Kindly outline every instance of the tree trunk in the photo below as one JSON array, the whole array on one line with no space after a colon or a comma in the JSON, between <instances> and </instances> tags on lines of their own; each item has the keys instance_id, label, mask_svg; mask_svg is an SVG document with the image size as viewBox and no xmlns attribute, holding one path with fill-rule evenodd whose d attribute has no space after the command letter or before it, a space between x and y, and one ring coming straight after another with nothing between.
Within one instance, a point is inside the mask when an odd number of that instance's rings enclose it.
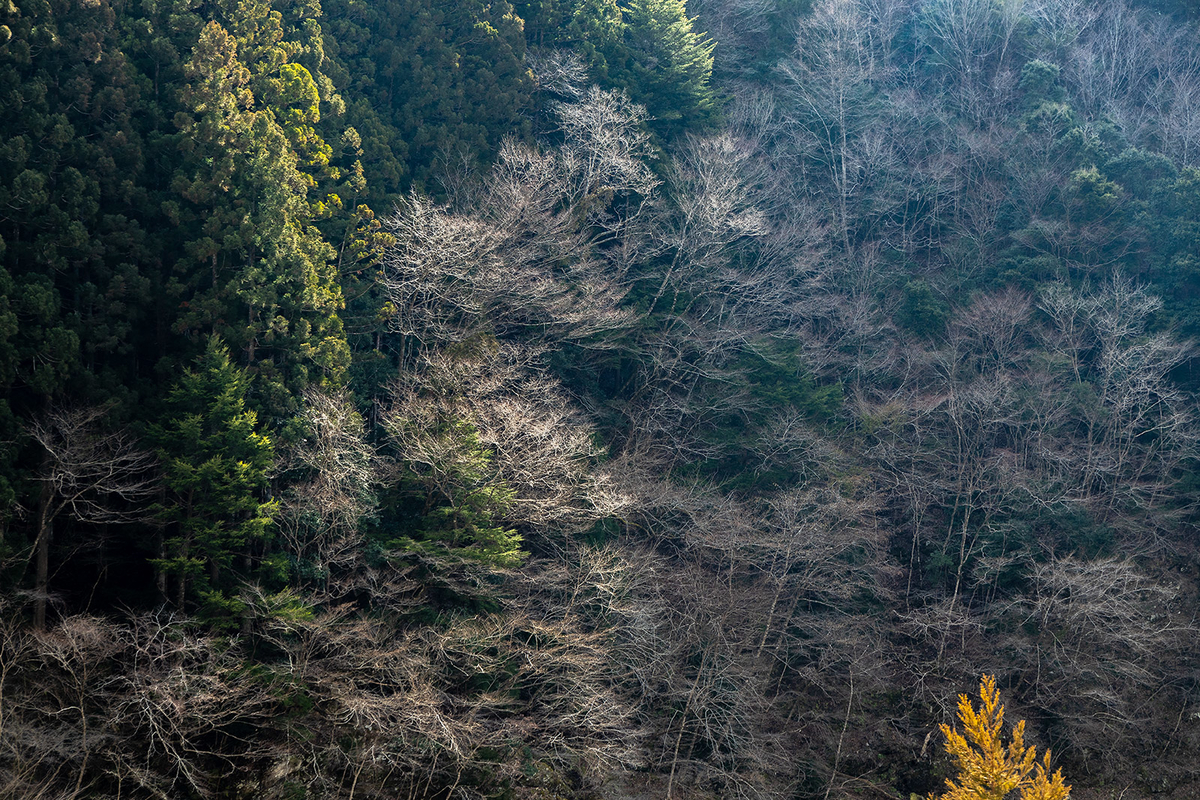
<instances>
[{"instance_id":1,"label":"tree trunk","mask_svg":"<svg viewBox=\"0 0 1200 800\"><path fill-rule=\"evenodd\" d=\"M33 622L36 630L41 631L45 629L48 588L48 571L49 547L53 532L53 520L52 507L54 496L54 488L48 479L43 484L39 501L38 518L38 531L35 543L35 572L34 615ZM49 476L51 456L47 450L43 456L43 474Z\"/></svg>"},{"instance_id":2,"label":"tree trunk","mask_svg":"<svg viewBox=\"0 0 1200 800\"><path fill-rule=\"evenodd\" d=\"M165 544L162 527L158 527L154 539L155 557L159 560L160 565L155 567L154 582L159 595L163 602L167 602L168 598L167 591L167 575L165 570L161 566L161 562L165 557Z\"/></svg>"}]
</instances>

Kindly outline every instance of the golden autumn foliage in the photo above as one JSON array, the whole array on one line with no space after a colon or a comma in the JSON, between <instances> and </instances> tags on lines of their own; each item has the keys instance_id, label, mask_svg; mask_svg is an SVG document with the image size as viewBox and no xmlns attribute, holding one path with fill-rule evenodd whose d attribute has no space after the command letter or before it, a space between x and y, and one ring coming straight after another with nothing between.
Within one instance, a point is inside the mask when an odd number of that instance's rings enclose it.
<instances>
[{"instance_id":1,"label":"golden autumn foliage","mask_svg":"<svg viewBox=\"0 0 1200 800\"><path fill-rule=\"evenodd\" d=\"M947 779L948 789L939 800L1004 800L1016 789L1020 800L1067 800L1071 787L1064 784L1060 769L1050 774L1051 753L1047 750L1041 762L1037 761L1035 747L1024 747L1023 738L1025 722L1020 720L1013 730L1011 740L1006 748L1001 739L1004 711L994 677L985 675L981 680L980 689L981 706L977 712L967 694L959 696L958 715L964 734L944 724L940 727L947 740L945 746L947 753L954 758L959 771L957 780Z\"/></svg>"}]
</instances>

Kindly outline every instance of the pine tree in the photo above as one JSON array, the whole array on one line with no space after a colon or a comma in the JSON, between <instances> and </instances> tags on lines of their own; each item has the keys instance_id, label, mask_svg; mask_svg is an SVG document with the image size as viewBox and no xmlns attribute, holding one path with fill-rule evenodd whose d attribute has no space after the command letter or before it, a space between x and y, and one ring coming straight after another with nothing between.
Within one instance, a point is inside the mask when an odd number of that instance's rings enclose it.
<instances>
[{"instance_id":1,"label":"pine tree","mask_svg":"<svg viewBox=\"0 0 1200 800\"><path fill-rule=\"evenodd\" d=\"M518 565L526 554L520 549L522 538L516 530L506 527L506 521L516 502L516 493L501 476L493 452L480 438L478 429L462 415L451 396L434 397L400 389L390 410L382 421L403 463L404 488L420 501L420 525L415 538L405 537L397 541L399 548L479 561L505 567Z\"/></svg>"},{"instance_id":2,"label":"pine tree","mask_svg":"<svg viewBox=\"0 0 1200 800\"><path fill-rule=\"evenodd\" d=\"M0 312L0 336L8 341L0 349L0 391L7 393L15 409L30 403L46 410L51 399L69 394L102 404L129 392L134 382L129 355L142 343L146 284L142 273L144 232L137 221L133 186L143 170L141 143L130 113L141 97L118 45L116 18L111 8L101 3L62 4L22 3L23 8L6 1L0 3L0 17L11 39L0 47L0 196L0 283L9 303Z\"/></svg>"},{"instance_id":3,"label":"pine tree","mask_svg":"<svg viewBox=\"0 0 1200 800\"><path fill-rule=\"evenodd\" d=\"M712 122L716 112L716 97L710 84L715 43L693 29L693 20L687 17L685 0L632 0L623 13L625 29L623 53L611 52L605 54L609 76L614 83L628 90L632 99L646 107L657 133L668 138L689 127Z\"/></svg>"},{"instance_id":4,"label":"pine tree","mask_svg":"<svg viewBox=\"0 0 1200 800\"><path fill-rule=\"evenodd\" d=\"M245 408L250 376L231 362L228 351L217 337L211 337L205 352L169 395L167 420L151 429L164 469L168 497L158 514L170 533L154 566L161 570L160 587L168 575L176 578L174 600L181 608L190 596L202 600L202 613L217 623L239 610L229 591L236 584L231 572L247 576L251 544L264 542L279 504L265 498L275 452L271 440L260 432L256 413Z\"/></svg>"},{"instance_id":5,"label":"pine tree","mask_svg":"<svg viewBox=\"0 0 1200 800\"><path fill-rule=\"evenodd\" d=\"M1007 747L1003 746L1001 733L1003 725L1004 711L994 677L984 675L980 685L981 708L976 711L967 695L959 695L958 714L965 736L944 723L940 729L946 737L945 751L954 759L959 771L958 781L947 779L948 790L939 800L1006 800L1012 791L1019 791L1019 800L1066 800L1071 788L1064 784L1060 770L1050 774L1051 753L1047 751L1042 762L1036 762L1036 748L1023 746L1024 720L1017 722Z\"/></svg>"}]
</instances>

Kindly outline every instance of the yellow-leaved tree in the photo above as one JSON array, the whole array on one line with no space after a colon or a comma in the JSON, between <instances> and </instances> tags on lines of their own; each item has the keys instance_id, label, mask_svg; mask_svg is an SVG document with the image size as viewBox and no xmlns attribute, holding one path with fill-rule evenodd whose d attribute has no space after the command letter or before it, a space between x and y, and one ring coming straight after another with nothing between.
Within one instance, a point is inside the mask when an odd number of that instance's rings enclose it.
<instances>
[{"instance_id":1,"label":"yellow-leaved tree","mask_svg":"<svg viewBox=\"0 0 1200 800\"><path fill-rule=\"evenodd\" d=\"M965 733L961 734L946 724L940 726L947 740L945 746L947 753L953 757L959 770L957 780L947 779L948 789L939 800L1004 800L1014 791L1019 791L1019 800L1067 800L1071 787L1064 784L1060 770L1050 773L1051 752L1046 752L1041 762L1037 761L1034 747L1025 747L1023 741L1024 719L1017 723L1006 748L1001 740L1004 711L994 677L985 675L981 680L980 691L981 707L976 711L968 695L959 695L958 716Z\"/></svg>"}]
</instances>

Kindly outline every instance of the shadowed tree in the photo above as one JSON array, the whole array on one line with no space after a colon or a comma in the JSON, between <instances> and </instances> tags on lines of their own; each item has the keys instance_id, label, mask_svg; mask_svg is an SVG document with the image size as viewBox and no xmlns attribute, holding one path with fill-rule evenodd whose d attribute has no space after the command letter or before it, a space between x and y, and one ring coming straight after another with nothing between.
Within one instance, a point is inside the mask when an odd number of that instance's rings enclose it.
<instances>
[{"instance_id":1,"label":"shadowed tree","mask_svg":"<svg viewBox=\"0 0 1200 800\"><path fill-rule=\"evenodd\" d=\"M262 550L279 503L265 499L268 473L274 463L274 448L269 438L259 432L257 414L245 407L251 377L231 362L227 350L217 337L210 338L205 352L170 393L166 418L151 431L164 467L167 497L158 514L169 530L160 556L153 563L163 574L176 580L172 601L182 609L190 596L202 602L202 613L215 623L228 623L241 605L231 597L237 576L250 577L252 544Z\"/></svg>"},{"instance_id":2,"label":"shadowed tree","mask_svg":"<svg viewBox=\"0 0 1200 800\"><path fill-rule=\"evenodd\" d=\"M27 434L43 449L36 477L42 487L37 509L33 556L35 560L34 627L40 630L45 628L49 570L49 555L56 521L65 515L84 523L114 523L129 522L145 517L146 509L139 507L155 490L152 469L155 461L149 452L139 449L130 435L123 430L105 431L102 425L107 409L85 407L50 411L30 424Z\"/></svg>"}]
</instances>

